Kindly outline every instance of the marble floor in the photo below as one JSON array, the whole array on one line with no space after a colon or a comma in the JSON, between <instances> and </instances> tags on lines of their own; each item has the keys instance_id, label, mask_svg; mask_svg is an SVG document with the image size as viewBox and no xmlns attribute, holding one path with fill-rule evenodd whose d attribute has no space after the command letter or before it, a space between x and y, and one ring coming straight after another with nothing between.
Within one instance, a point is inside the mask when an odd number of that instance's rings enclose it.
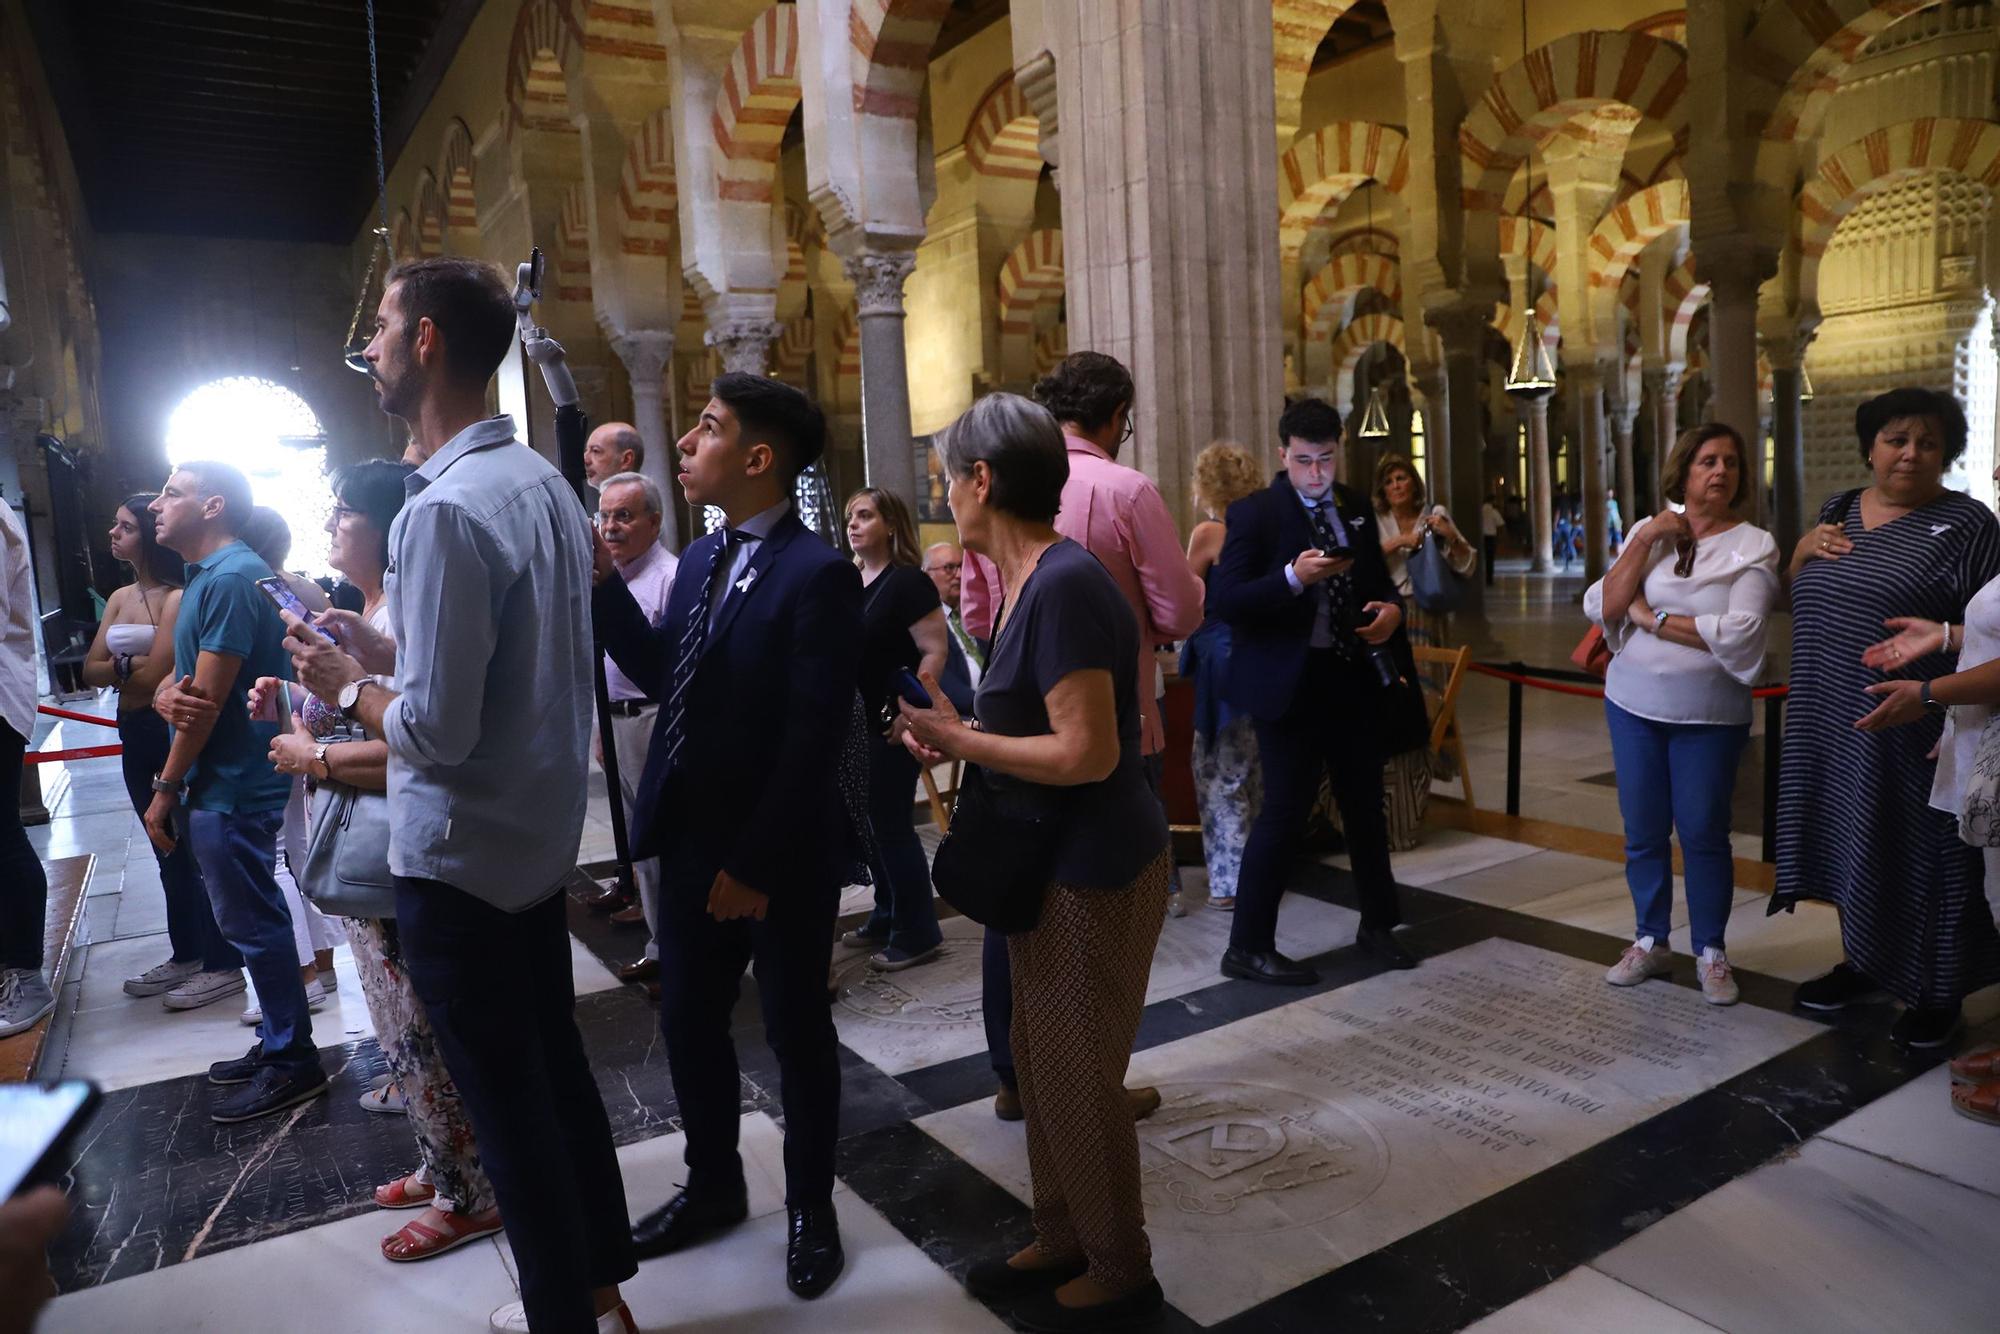
<instances>
[{"instance_id":1,"label":"marble floor","mask_svg":"<svg viewBox=\"0 0 2000 1334\"><path fill-rule=\"evenodd\" d=\"M1839 958L1837 920L1819 907L1767 919L1762 894L1739 890L1729 936L1745 1003L1725 1010L1701 1004L1677 913L1675 975L1625 992L1605 988L1600 974L1630 937L1630 904L1617 863L1441 828L1396 861L1415 972L1388 972L1354 948L1354 888L1339 856L1300 864L1281 920L1284 945L1321 968L1318 986L1281 991L1223 979L1213 969L1229 919L1206 908L1202 870L1184 870L1190 915L1165 922L1129 1081L1158 1084L1166 1103L1138 1129L1144 1198L1171 1330L1318 1331L1329 1329L1543 1331L1992 1330L2000 1303L2000 1132L1951 1113L1941 1055L1910 1056L1887 1042L1890 1007L1866 1007L1829 1022L1790 1010L1791 987ZM179 1016L122 995L117 983L162 953L158 873L109 763L53 775L54 821L31 833L46 856L93 851L99 866L42 1073L92 1077L108 1091L70 1182L77 1212L52 1257L62 1292L38 1327L46 1331L323 1330L330 1326L473 1332L516 1290L510 1254L496 1241L391 1271L374 1247L396 1225L368 1197L412 1160L406 1124L355 1104L382 1064L343 953L338 996L316 1020L335 1093L288 1116L227 1128L207 1121L201 1066L247 1045L235 1004ZM737 1014L750 1220L691 1252L645 1263L626 1293L643 1330L1003 1330L1006 1318L965 1296L965 1268L1029 1235L1023 1131L993 1118L977 976L977 932L947 914L945 958L889 979L869 977L857 953L836 957L843 1096L837 1203L851 1265L824 1299L803 1304L782 1289L782 1132L775 1071L748 986ZM578 1019L611 1118L632 1210L652 1208L681 1180L679 1119L651 1005L611 974L643 941L571 902ZM1586 713L1560 723L1545 752L1593 773L1603 727ZM588 867L609 851L609 822L597 797L577 856ZM1968 1007L1979 1036L2000 1039L2000 988ZM868 900L860 889L843 900L850 925Z\"/></svg>"}]
</instances>

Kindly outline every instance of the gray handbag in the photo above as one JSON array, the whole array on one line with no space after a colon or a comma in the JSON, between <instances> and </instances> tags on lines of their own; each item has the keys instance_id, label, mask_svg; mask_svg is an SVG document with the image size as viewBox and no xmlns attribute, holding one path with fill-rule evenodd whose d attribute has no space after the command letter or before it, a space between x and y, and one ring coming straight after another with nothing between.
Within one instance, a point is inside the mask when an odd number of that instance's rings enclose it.
<instances>
[{"instance_id":1,"label":"gray handbag","mask_svg":"<svg viewBox=\"0 0 2000 1334\"><path fill-rule=\"evenodd\" d=\"M394 919L396 906L393 878L389 866L389 811L386 793L359 790L345 784L327 783L318 788L324 804L313 825L302 874L298 878L301 892L325 914L361 918Z\"/></svg>"}]
</instances>

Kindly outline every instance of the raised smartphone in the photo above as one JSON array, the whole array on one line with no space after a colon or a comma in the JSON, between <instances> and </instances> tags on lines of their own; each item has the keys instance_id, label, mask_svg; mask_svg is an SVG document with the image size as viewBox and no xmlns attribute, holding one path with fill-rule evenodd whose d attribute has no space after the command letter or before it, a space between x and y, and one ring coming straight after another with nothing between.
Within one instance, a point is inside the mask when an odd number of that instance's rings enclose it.
<instances>
[{"instance_id":1,"label":"raised smartphone","mask_svg":"<svg viewBox=\"0 0 2000 1334\"><path fill-rule=\"evenodd\" d=\"M31 1186L59 1181L67 1169L69 1147L102 1098L95 1086L87 1081L71 1080L52 1083L0 1083L0 1197L10 1198Z\"/></svg>"},{"instance_id":2,"label":"raised smartphone","mask_svg":"<svg viewBox=\"0 0 2000 1334\"><path fill-rule=\"evenodd\" d=\"M269 576L255 581L257 586L280 611L289 612L300 619L310 629L329 642L337 642L337 637L313 624L312 614L280 576Z\"/></svg>"}]
</instances>

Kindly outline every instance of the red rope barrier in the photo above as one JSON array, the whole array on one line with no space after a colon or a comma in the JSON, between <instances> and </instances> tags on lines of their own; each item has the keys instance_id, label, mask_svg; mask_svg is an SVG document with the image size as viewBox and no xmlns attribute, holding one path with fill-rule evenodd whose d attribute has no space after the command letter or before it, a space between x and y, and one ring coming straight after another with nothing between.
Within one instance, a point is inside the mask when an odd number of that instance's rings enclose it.
<instances>
[{"instance_id":1,"label":"red rope barrier","mask_svg":"<svg viewBox=\"0 0 2000 1334\"><path fill-rule=\"evenodd\" d=\"M31 752L24 756L24 765L87 759L122 755L122 744L111 745L47 752Z\"/></svg>"},{"instance_id":2,"label":"red rope barrier","mask_svg":"<svg viewBox=\"0 0 2000 1334\"><path fill-rule=\"evenodd\" d=\"M1504 681L1554 693L1587 698L1604 698L1604 688L1571 684L1523 674L1510 672L1477 662L1468 664L1471 671ZM1789 694L1788 684L1752 689L1752 699L1782 698Z\"/></svg>"},{"instance_id":3,"label":"red rope barrier","mask_svg":"<svg viewBox=\"0 0 2000 1334\"><path fill-rule=\"evenodd\" d=\"M67 720L98 725L115 729L118 725L116 720L58 708L46 705L38 705L38 713Z\"/></svg>"}]
</instances>

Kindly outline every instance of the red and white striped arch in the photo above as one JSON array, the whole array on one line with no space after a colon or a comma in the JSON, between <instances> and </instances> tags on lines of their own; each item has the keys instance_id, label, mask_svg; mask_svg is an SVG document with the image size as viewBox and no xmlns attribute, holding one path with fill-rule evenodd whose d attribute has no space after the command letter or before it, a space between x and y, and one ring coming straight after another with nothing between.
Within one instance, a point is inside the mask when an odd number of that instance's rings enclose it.
<instances>
[{"instance_id":1,"label":"red and white striped arch","mask_svg":"<svg viewBox=\"0 0 2000 1334\"><path fill-rule=\"evenodd\" d=\"M1535 318L1542 334L1542 340L1553 356L1559 346L1561 339L1558 297L1552 286L1547 290L1542 291L1534 303ZM1522 317L1519 311L1508 304L1496 308L1493 327L1511 350L1522 333Z\"/></svg>"},{"instance_id":2,"label":"red and white striped arch","mask_svg":"<svg viewBox=\"0 0 2000 1334\"><path fill-rule=\"evenodd\" d=\"M664 67L667 56L666 47L659 41L651 7L629 0L610 2L604 0L571 0L579 15L582 48L587 59L633 61Z\"/></svg>"},{"instance_id":3,"label":"red and white striped arch","mask_svg":"<svg viewBox=\"0 0 2000 1334\"><path fill-rule=\"evenodd\" d=\"M1303 92L1315 55L1335 21L1354 5L1355 0L1273 0L1273 48L1276 82L1277 125L1296 128L1300 122Z\"/></svg>"},{"instance_id":4,"label":"red and white striped arch","mask_svg":"<svg viewBox=\"0 0 2000 1334\"><path fill-rule=\"evenodd\" d=\"M1896 20L1941 2L1937 0L1774 0L1763 7L1737 58L1755 86L1741 132L1779 142L1817 138L1823 129L1827 107L1847 67L1857 59L1870 41Z\"/></svg>"},{"instance_id":5,"label":"red and white striped arch","mask_svg":"<svg viewBox=\"0 0 2000 1334\"><path fill-rule=\"evenodd\" d=\"M581 55L581 44L574 14L556 0L526 0L517 17L509 49L505 93L509 132L521 128L573 134L567 75Z\"/></svg>"},{"instance_id":6,"label":"red and white striped arch","mask_svg":"<svg viewBox=\"0 0 2000 1334\"><path fill-rule=\"evenodd\" d=\"M588 304L594 299L590 263L590 243L587 201L584 188L580 183L571 185L564 191L559 217L554 269L555 283L554 295L558 300Z\"/></svg>"},{"instance_id":7,"label":"red and white striped arch","mask_svg":"<svg viewBox=\"0 0 2000 1334\"><path fill-rule=\"evenodd\" d=\"M1330 365L1335 387L1335 406L1344 413L1352 404L1354 393L1354 373L1360 359L1370 348L1379 343L1386 343L1406 353L1403 321L1394 316L1379 311L1351 323L1333 340L1330 351Z\"/></svg>"},{"instance_id":8,"label":"red and white striped arch","mask_svg":"<svg viewBox=\"0 0 2000 1334\"><path fill-rule=\"evenodd\" d=\"M711 122L717 153L717 191L721 200L769 204L776 196L775 168L784 132L801 95L798 71L799 41L796 6L782 2L761 13L743 34L724 73Z\"/></svg>"},{"instance_id":9,"label":"red and white striped arch","mask_svg":"<svg viewBox=\"0 0 2000 1334\"><path fill-rule=\"evenodd\" d=\"M1366 121L1335 121L1298 140L1280 159L1280 252L1288 259L1295 259L1320 216L1363 183L1372 180L1400 197L1410 175L1405 135L1393 127Z\"/></svg>"},{"instance_id":10,"label":"red and white striped arch","mask_svg":"<svg viewBox=\"0 0 2000 1334\"><path fill-rule=\"evenodd\" d=\"M1462 204L1471 211L1499 212L1511 179L1531 146L1552 134L1579 113L1607 103L1625 106L1668 127L1678 148L1685 148L1688 130L1686 53L1678 45L1636 32L1575 32L1536 50L1497 76L1460 128L1460 145L1463 161Z\"/></svg>"},{"instance_id":11,"label":"red and white striped arch","mask_svg":"<svg viewBox=\"0 0 2000 1334\"><path fill-rule=\"evenodd\" d=\"M1331 258L1306 286L1302 295L1302 316L1309 341L1331 341L1335 331L1350 322L1356 297L1367 288L1380 292L1392 307L1401 307L1403 297L1399 261L1391 256L1351 253Z\"/></svg>"},{"instance_id":12,"label":"red and white striped arch","mask_svg":"<svg viewBox=\"0 0 2000 1334\"><path fill-rule=\"evenodd\" d=\"M434 256L442 253L446 223L446 201L436 175L429 168L420 171L415 198L415 220L417 231L417 250L423 256Z\"/></svg>"},{"instance_id":13,"label":"red and white striped arch","mask_svg":"<svg viewBox=\"0 0 2000 1334\"><path fill-rule=\"evenodd\" d=\"M390 247L392 258L399 263L418 258L417 229L409 209L403 208L397 211L391 222Z\"/></svg>"},{"instance_id":14,"label":"red and white striped arch","mask_svg":"<svg viewBox=\"0 0 2000 1334\"><path fill-rule=\"evenodd\" d=\"M474 156L472 135L462 119L453 118L447 123L440 152L438 176L445 199L445 249L460 253L469 253L477 238L478 221L474 179Z\"/></svg>"},{"instance_id":15,"label":"red and white striped arch","mask_svg":"<svg viewBox=\"0 0 2000 1334\"><path fill-rule=\"evenodd\" d=\"M1003 263L998 280L1000 378L1004 383L1019 384L1035 374L1037 330L1047 323L1038 316L1049 307L1060 303L1064 293L1062 233L1051 227L1031 232Z\"/></svg>"},{"instance_id":16,"label":"red and white striped arch","mask_svg":"<svg viewBox=\"0 0 2000 1334\"><path fill-rule=\"evenodd\" d=\"M923 86L940 27L951 7L950 0L851 0L849 34L853 60L854 110L861 114L915 123Z\"/></svg>"},{"instance_id":17,"label":"red and white striped arch","mask_svg":"<svg viewBox=\"0 0 2000 1334\"><path fill-rule=\"evenodd\" d=\"M1615 289L1623 282L1625 275L1642 250L1668 232L1689 223L1690 197L1687 182L1675 179L1650 186L1626 198L1606 214L1589 238L1589 280L1593 289Z\"/></svg>"},{"instance_id":18,"label":"red and white striped arch","mask_svg":"<svg viewBox=\"0 0 2000 1334\"><path fill-rule=\"evenodd\" d=\"M861 344L857 307L852 302L842 310L833 341L835 356L834 400L839 410L848 413L859 413L862 407Z\"/></svg>"},{"instance_id":19,"label":"red and white striped arch","mask_svg":"<svg viewBox=\"0 0 2000 1334\"><path fill-rule=\"evenodd\" d=\"M672 254L678 219L678 199L672 140L672 124L669 108L662 107L641 122L629 139L621 169L619 195L621 218L621 248L626 254L665 257Z\"/></svg>"},{"instance_id":20,"label":"red and white striped arch","mask_svg":"<svg viewBox=\"0 0 2000 1334\"><path fill-rule=\"evenodd\" d=\"M1000 77L979 103L970 120L964 139L967 158L975 174L984 179L1038 182L1045 165L1038 149L1039 118L1015 83L1011 69Z\"/></svg>"},{"instance_id":21,"label":"red and white striped arch","mask_svg":"<svg viewBox=\"0 0 2000 1334\"><path fill-rule=\"evenodd\" d=\"M814 327L810 315L802 313L785 324L772 350L773 377L815 394L817 387L806 384L805 377L813 347Z\"/></svg>"},{"instance_id":22,"label":"red and white striped arch","mask_svg":"<svg viewBox=\"0 0 2000 1334\"><path fill-rule=\"evenodd\" d=\"M1708 302L1709 284L1697 277L1692 251L1664 278L1662 307L1667 321L1668 358L1686 366L1689 354L1688 342L1689 331L1697 313Z\"/></svg>"}]
</instances>

